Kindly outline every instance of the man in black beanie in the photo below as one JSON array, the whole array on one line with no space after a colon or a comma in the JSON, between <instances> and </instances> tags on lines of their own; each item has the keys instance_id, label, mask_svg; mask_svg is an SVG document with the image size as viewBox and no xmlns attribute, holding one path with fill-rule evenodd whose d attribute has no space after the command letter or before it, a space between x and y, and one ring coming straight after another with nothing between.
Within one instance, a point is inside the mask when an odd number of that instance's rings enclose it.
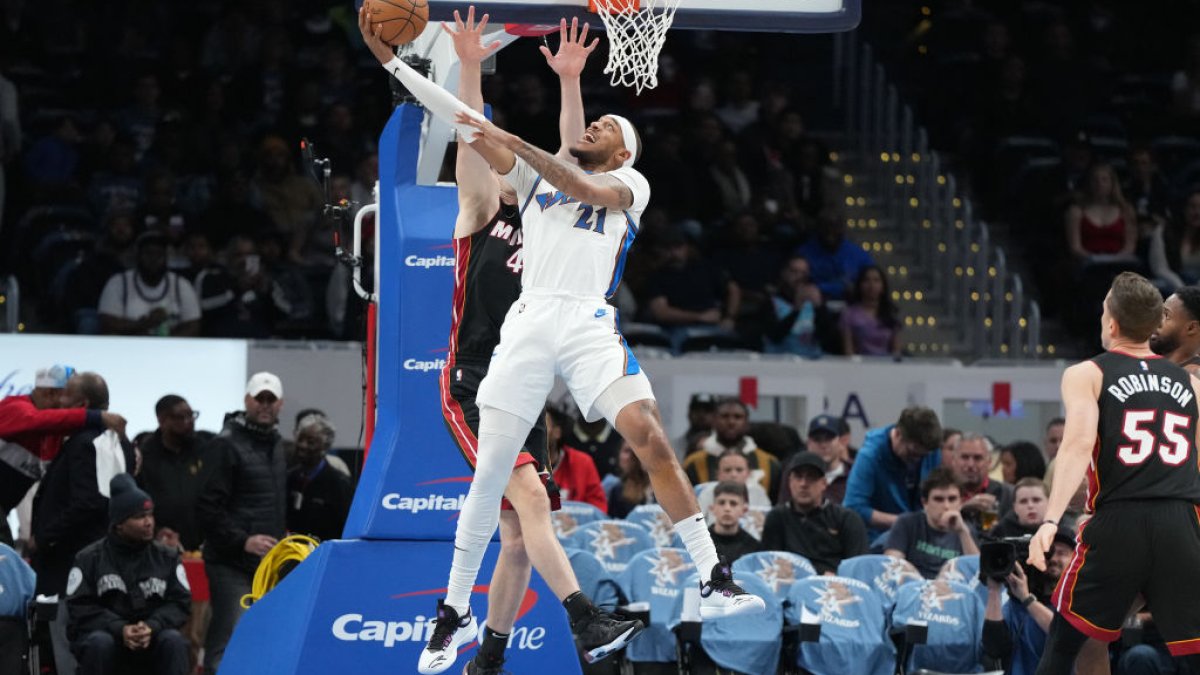
<instances>
[{"instance_id":1,"label":"man in black beanie","mask_svg":"<svg viewBox=\"0 0 1200 675\"><path fill-rule=\"evenodd\" d=\"M82 675L104 675L133 672L138 668L156 675L186 675L189 671L189 644L179 631L189 617L191 604L190 589L178 553L154 541L153 503L147 493L139 489L131 476L123 473L111 478L108 535L80 551L68 576L67 599L70 621L68 629L79 664L77 674Z\"/></svg>"}]
</instances>

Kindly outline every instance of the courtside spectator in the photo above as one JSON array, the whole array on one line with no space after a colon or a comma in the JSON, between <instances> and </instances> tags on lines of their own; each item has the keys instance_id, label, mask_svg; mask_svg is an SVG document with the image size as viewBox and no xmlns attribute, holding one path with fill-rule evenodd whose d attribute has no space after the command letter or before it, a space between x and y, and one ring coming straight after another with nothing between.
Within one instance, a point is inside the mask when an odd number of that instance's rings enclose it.
<instances>
[{"instance_id":1,"label":"courtside spectator","mask_svg":"<svg viewBox=\"0 0 1200 675\"><path fill-rule=\"evenodd\" d=\"M881 268L871 265L861 269L856 279L850 301L842 313L839 322L842 339L842 346L844 355L860 355L875 356L900 355L900 324L897 307L891 296L887 279Z\"/></svg>"},{"instance_id":2,"label":"courtside spectator","mask_svg":"<svg viewBox=\"0 0 1200 675\"><path fill-rule=\"evenodd\" d=\"M760 483L766 494L770 495L773 488L779 484L781 467L777 459L757 446L753 438L749 436L749 407L737 399L728 398L721 401L717 407L713 432L702 443L702 449L688 455L682 465L693 484L704 483L715 479L718 470L719 458L726 450L737 450L748 457L752 479Z\"/></svg>"},{"instance_id":3,"label":"courtside spectator","mask_svg":"<svg viewBox=\"0 0 1200 675\"><path fill-rule=\"evenodd\" d=\"M749 460L747 456L736 450L727 450L720 457L718 461L718 470L714 481L702 484L697 499L701 512L707 515L716 495L715 490L720 483L730 482L744 485L747 490L746 500L750 506L770 508L772 504L770 498L759 483L751 480L751 475ZM709 523L713 518L708 517Z\"/></svg>"},{"instance_id":4,"label":"courtside spectator","mask_svg":"<svg viewBox=\"0 0 1200 675\"><path fill-rule=\"evenodd\" d=\"M959 484L963 501L961 508L963 515L971 525L983 532L1011 512L1014 497L1013 486L1008 483L991 479L988 474L991 465L992 443L985 437L976 433L966 433L960 440L954 453L948 458L943 456L943 461L952 471Z\"/></svg>"},{"instance_id":5,"label":"courtside spectator","mask_svg":"<svg viewBox=\"0 0 1200 675\"><path fill-rule=\"evenodd\" d=\"M875 264L873 259L857 244L845 237L846 221L837 211L827 210L820 213L816 234L795 251L807 260L811 269L811 279L817 284L825 300L845 300L849 295L862 270Z\"/></svg>"},{"instance_id":6,"label":"courtside spectator","mask_svg":"<svg viewBox=\"0 0 1200 675\"><path fill-rule=\"evenodd\" d=\"M610 488L607 496L608 508L608 515L614 518L625 518L636 506L656 503L649 476L629 444L625 442L620 449L619 462L620 480Z\"/></svg>"},{"instance_id":7,"label":"courtside spectator","mask_svg":"<svg viewBox=\"0 0 1200 675\"><path fill-rule=\"evenodd\" d=\"M844 505L857 512L867 526L870 536L874 537L893 526L899 515L920 508L920 484L941 461L940 450L942 431L937 415L929 408L914 406L903 410L896 424L869 430L857 454L848 480Z\"/></svg>"},{"instance_id":8,"label":"courtside spectator","mask_svg":"<svg viewBox=\"0 0 1200 675\"><path fill-rule=\"evenodd\" d=\"M921 498L922 510L901 515L888 534L884 549L886 555L909 560L927 580L935 578L945 562L961 555L974 555L979 553L975 535L961 513L961 493L952 471L946 468L937 468L921 484Z\"/></svg>"},{"instance_id":9,"label":"courtside spectator","mask_svg":"<svg viewBox=\"0 0 1200 675\"><path fill-rule=\"evenodd\" d=\"M123 335L194 336L199 334L201 313L197 296L190 282L178 274L167 270L167 239L159 232L146 232L138 237L136 246L137 254L136 268L113 276L107 281L101 294L98 309L103 333Z\"/></svg>"},{"instance_id":10,"label":"courtside spectator","mask_svg":"<svg viewBox=\"0 0 1200 675\"><path fill-rule=\"evenodd\" d=\"M278 417L283 404L283 389L279 378L272 373L260 372L249 378L244 399L244 410L227 413L221 433L209 442L203 452L212 461L212 468L199 501L198 516L205 540L204 559L211 595L212 617L205 646L205 674L215 675L233 630L244 611L240 598L250 592L253 576L262 558L285 535L287 480L284 452L279 446Z\"/></svg>"},{"instance_id":11,"label":"courtside spectator","mask_svg":"<svg viewBox=\"0 0 1200 675\"><path fill-rule=\"evenodd\" d=\"M296 444L294 440L285 440L280 442L286 458L286 465L289 472L300 464L296 454ZM300 422L311 415L316 415L328 419L329 415L317 408L306 408L297 412L294 420L293 439L298 437L300 429ZM329 466L349 477L351 471L343 459L327 451L323 458Z\"/></svg>"},{"instance_id":12,"label":"courtside spectator","mask_svg":"<svg viewBox=\"0 0 1200 675\"><path fill-rule=\"evenodd\" d=\"M353 487L347 475L336 469L327 461L327 454L335 439L336 430L328 418L318 412L313 412L298 420L295 435L295 445L297 465L288 475L288 506L286 523L288 531L310 535L322 540L340 538L353 496Z\"/></svg>"},{"instance_id":13,"label":"courtside spectator","mask_svg":"<svg viewBox=\"0 0 1200 675\"><path fill-rule=\"evenodd\" d=\"M729 481L717 482L714 491L714 498L708 509L712 523L709 529L719 556L727 562L731 564L744 555L761 550L761 543L740 526L740 520L748 511L746 484Z\"/></svg>"},{"instance_id":14,"label":"courtside spectator","mask_svg":"<svg viewBox=\"0 0 1200 675\"><path fill-rule=\"evenodd\" d=\"M1017 441L1002 448L1000 452L1000 463L1003 472L1004 482L1011 485L1026 477L1044 477L1047 470L1046 463L1041 452L1036 445L1027 441Z\"/></svg>"},{"instance_id":15,"label":"courtside spectator","mask_svg":"<svg viewBox=\"0 0 1200 675\"><path fill-rule=\"evenodd\" d=\"M843 436L841 432L843 421L839 418L828 415L818 415L811 420L808 428L807 449L821 458L827 466L825 498L833 504L843 504L847 484L853 461L841 459L845 454L845 444L848 440L848 434Z\"/></svg>"},{"instance_id":16,"label":"courtside spectator","mask_svg":"<svg viewBox=\"0 0 1200 675\"><path fill-rule=\"evenodd\" d=\"M683 435L673 440L672 444L678 459L681 463L686 457L689 449L697 439L708 436L712 430L715 419L716 407L714 397L708 394L694 394L689 399L688 414L688 427Z\"/></svg>"},{"instance_id":17,"label":"courtside spectator","mask_svg":"<svg viewBox=\"0 0 1200 675\"><path fill-rule=\"evenodd\" d=\"M1034 534L1044 521L1048 503L1048 490L1041 479L1034 477L1027 477L1020 480L1015 484L1013 510L1001 518L1000 522L989 532L995 538L1026 536Z\"/></svg>"},{"instance_id":18,"label":"courtside spectator","mask_svg":"<svg viewBox=\"0 0 1200 675\"><path fill-rule=\"evenodd\" d=\"M142 457L141 470L137 477L140 486L150 494L155 503L156 538L165 544L186 551L198 551L204 539L196 515L197 503L207 477L205 456L195 430L195 421L200 413L193 410L187 400L177 395L170 394L160 398L154 409L160 426L151 436L138 444Z\"/></svg>"},{"instance_id":19,"label":"courtside spectator","mask_svg":"<svg viewBox=\"0 0 1200 675\"><path fill-rule=\"evenodd\" d=\"M129 474L119 474L111 480L107 519L110 527L107 535L83 549L75 558L70 584L66 590L70 619L68 628L79 662L78 675L103 675L149 669L155 675L186 675L189 671L189 646L180 631L191 611L191 596L177 550L155 542L154 504L149 495L139 489Z\"/></svg>"},{"instance_id":20,"label":"courtside spectator","mask_svg":"<svg viewBox=\"0 0 1200 675\"><path fill-rule=\"evenodd\" d=\"M787 502L773 508L767 515L762 534L763 549L792 552L807 557L820 574L833 574L842 560L869 552L867 534L861 518L854 512L825 499L827 465L819 456L811 452L801 452L794 457L787 478L790 496Z\"/></svg>"},{"instance_id":21,"label":"courtside spectator","mask_svg":"<svg viewBox=\"0 0 1200 675\"><path fill-rule=\"evenodd\" d=\"M1065 418L1057 417L1051 420L1047 425L1043 442L1043 452L1045 457L1048 462L1054 460L1057 454L1062 441L1065 424Z\"/></svg>"},{"instance_id":22,"label":"courtside spectator","mask_svg":"<svg viewBox=\"0 0 1200 675\"><path fill-rule=\"evenodd\" d=\"M571 421L570 416L555 406L547 405L545 413L547 444L547 454L550 467L539 467L539 471L553 473L553 480L559 491L561 499L588 503L606 512L608 507L606 495L595 465L590 457L564 443L564 430Z\"/></svg>"}]
</instances>

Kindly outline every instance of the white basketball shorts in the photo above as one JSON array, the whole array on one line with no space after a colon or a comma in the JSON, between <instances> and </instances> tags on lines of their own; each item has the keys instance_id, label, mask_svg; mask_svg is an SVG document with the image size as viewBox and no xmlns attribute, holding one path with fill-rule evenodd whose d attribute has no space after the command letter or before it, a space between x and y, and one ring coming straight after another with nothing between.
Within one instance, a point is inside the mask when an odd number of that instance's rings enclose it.
<instances>
[{"instance_id":1,"label":"white basketball shorts","mask_svg":"<svg viewBox=\"0 0 1200 675\"><path fill-rule=\"evenodd\" d=\"M493 354L488 371L478 390L478 405L498 408L531 422L539 419L557 374L563 378L578 406L588 420L593 421L602 415L592 407L602 392L621 377L630 376L641 380L634 389L639 399L652 398L649 381L617 328L616 310L601 299L526 289L508 311L501 330L500 342Z\"/></svg>"}]
</instances>

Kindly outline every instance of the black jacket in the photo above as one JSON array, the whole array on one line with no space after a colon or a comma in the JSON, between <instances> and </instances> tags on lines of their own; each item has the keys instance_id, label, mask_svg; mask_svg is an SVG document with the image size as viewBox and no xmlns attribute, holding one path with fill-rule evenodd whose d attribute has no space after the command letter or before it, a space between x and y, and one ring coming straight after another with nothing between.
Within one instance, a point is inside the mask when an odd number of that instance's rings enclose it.
<instances>
[{"instance_id":1,"label":"black jacket","mask_svg":"<svg viewBox=\"0 0 1200 675\"><path fill-rule=\"evenodd\" d=\"M353 488L349 478L323 461L319 470L310 480L309 472L301 468L293 469L288 478L288 496L287 529L292 532L314 536L322 541L339 538L342 533L352 500Z\"/></svg>"},{"instance_id":2,"label":"black jacket","mask_svg":"<svg viewBox=\"0 0 1200 675\"><path fill-rule=\"evenodd\" d=\"M203 537L197 519L197 504L206 480L210 462L206 462L201 441L194 438L189 446L177 452L167 449L163 444L161 431L157 431L141 446L143 457L141 470L137 478L139 484L154 500L156 527L168 527L178 532L183 546L188 551L199 550Z\"/></svg>"},{"instance_id":3,"label":"black jacket","mask_svg":"<svg viewBox=\"0 0 1200 675\"><path fill-rule=\"evenodd\" d=\"M132 544L112 533L81 550L76 557L67 585L69 618L68 631L73 641L96 631L108 632L122 645L122 630L127 624L144 621L154 635L166 629L178 629L188 620L191 609L191 595L178 553L156 542Z\"/></svg>"},{"instance_id":4,"label":"black jacket","mask_svg":"<svg viewBox=\"0 0 1200 675\"><path fill-rule=\"evenodd\" d=\"M244 551L245 540L255 534L265 534L279 539L284 536L286 527L286 467L278 432L273 428L265 428L246 420L245 412L227 413L223 430L202 451L212 466L198 503L198 517L205 541L204 558L206 562L230 565L253 574L261 559Z\"/></svg>"},{"instance_id":5,"label":"black jacket","mask_svg":"<svg viewBox=\"0 0 1200 675\"><path fill-rule=\"evenodd\" d=\"M762 549L770 551L785 551L798 554L810 560L819 575L835 571L842 560L867 553L869 544L864 523L855 511L826 501L822 506L805 514L793 508L790 502L775 507L767 514L762 533Z\"/></svg>"},{"instance_id":6,"label":"black jacket","mask_svg":"<svg viewBox=\"0 0 1200 675\"><path fill-rule=\"evenodd\" d=\"M91 429L78 432L70 437L47 469L34 500L32 523L32 532L37 545L34 566L38 574L38 592L47 594L62 593L75 553L104 536L108 529L108 499L99 491L102 485L106 491L113 474L98 475L97 442L103 442L104 431ZM135 460L132 444L122 438L121 447L126 467L133 467Z\"/></svg>"}]
</instances>

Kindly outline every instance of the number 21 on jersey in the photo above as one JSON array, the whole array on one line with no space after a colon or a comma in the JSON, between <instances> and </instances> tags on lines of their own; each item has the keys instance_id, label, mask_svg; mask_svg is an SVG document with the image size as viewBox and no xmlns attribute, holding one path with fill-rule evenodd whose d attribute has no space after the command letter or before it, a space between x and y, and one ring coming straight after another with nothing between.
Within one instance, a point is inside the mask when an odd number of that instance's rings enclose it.
<instances>
[{"instance_id":1,"label":"number 21 on jersey","mask_svg":"<svg viewBox=\"0 0 1200 675\"><path fill-rule=\"evenodd\" d=\"M581 214L574 227L581 229L589 230L601 235L604 235L604 224L607 211L606 207L595 211L593 206L585 204L580 204L578 208Z\"/></svg>"},{"instance_id":2,"label":"number 21 on jersey","mask_svg":"<svg viewBox=\"0 0 1200 675\"><path fill-rule=\"evenodd\" d=\"M1118 445L1117 452L1118 459L1126 465L1137 465L1143 463L1155 452L1156 436L1150 429L1155 422L1159 411L1153 410L1126 410L1122 424L1122 434L1137 445ZM1183 433L1189 430L1191 421L1189 417L1170 412L1164 411L1161 426L1162 436L1170 442L1158 446L1157 450L1163 462L1170 466L1180 465L1187 459L1191 445L1188 436Z\"/></svg>"}]
</instances>

